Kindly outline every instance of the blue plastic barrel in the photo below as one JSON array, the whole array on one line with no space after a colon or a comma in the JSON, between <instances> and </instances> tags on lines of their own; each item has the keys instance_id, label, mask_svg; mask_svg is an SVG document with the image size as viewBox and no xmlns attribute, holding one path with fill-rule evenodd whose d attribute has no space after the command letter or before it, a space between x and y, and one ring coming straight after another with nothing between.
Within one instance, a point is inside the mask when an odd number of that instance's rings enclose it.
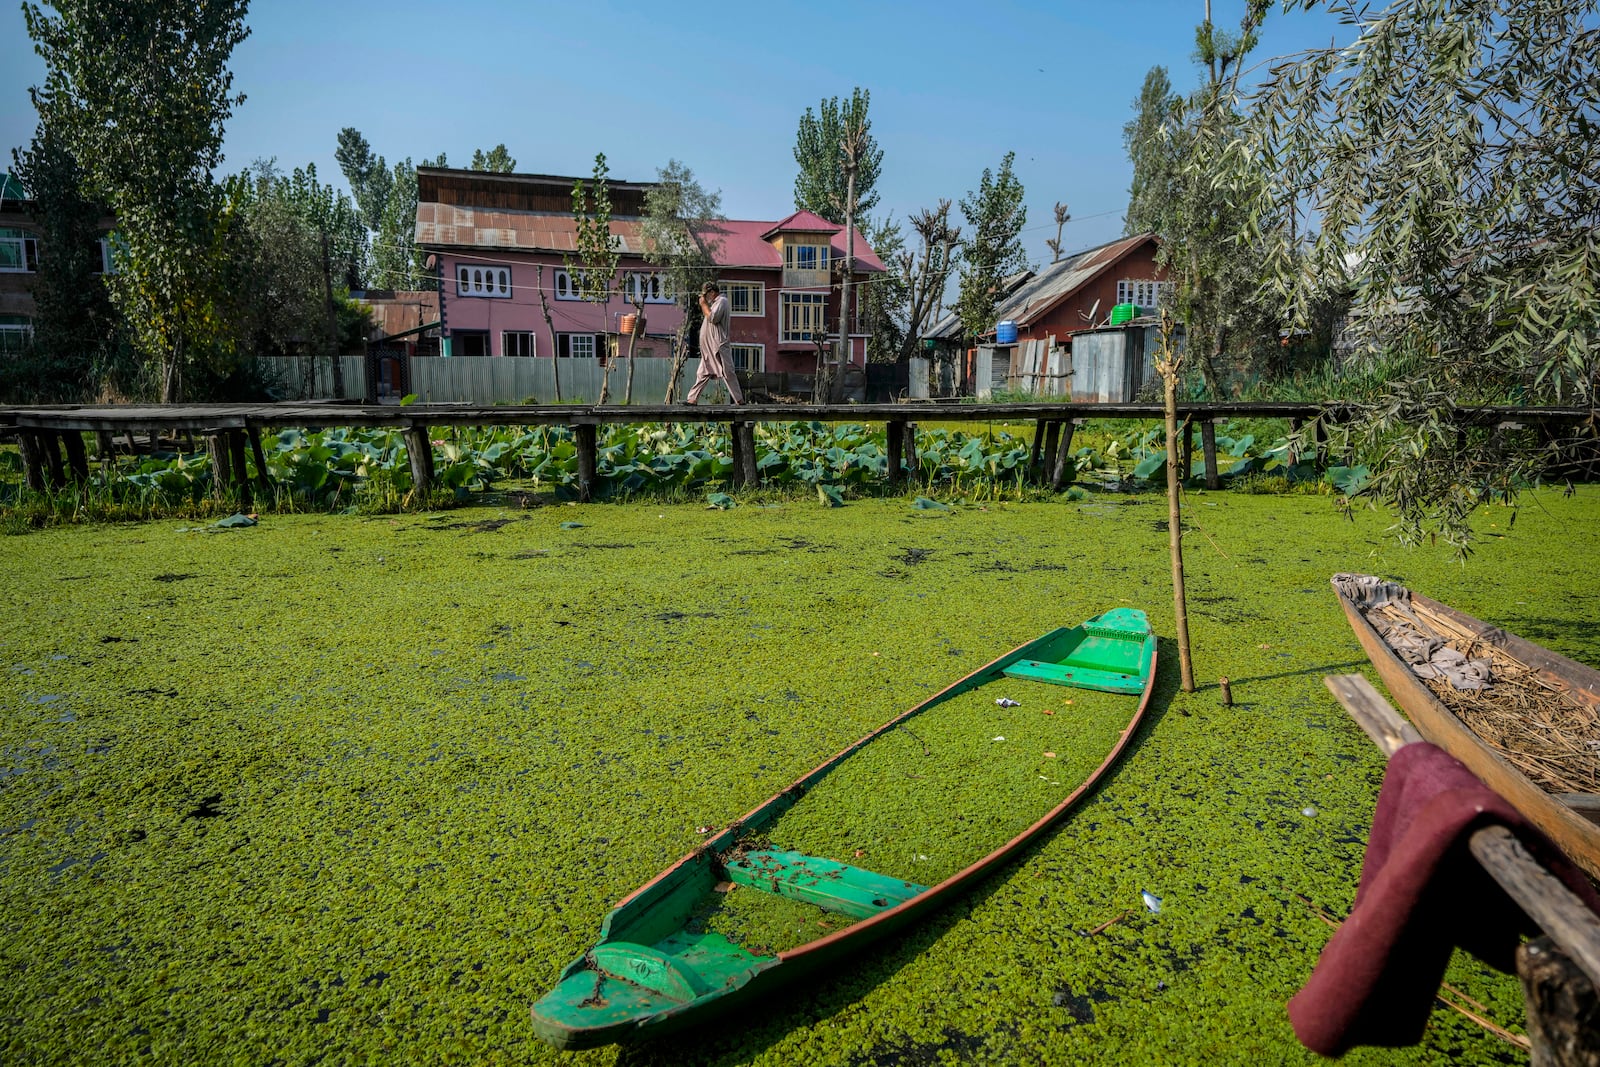
<instances>
[{"instance_id":1,"label":"blue plastic barrel","mask_svg":"<svg viewBox=\"0 0 1600 1067\"><path fill-rule=\"evenodd\" d=\"M998 323L996 329L996 340L998 344L1004 345L1017 343L1018 337L1018 331L1017 324L1011 320L1006 320Z\"/></svg>"}]
</instances>

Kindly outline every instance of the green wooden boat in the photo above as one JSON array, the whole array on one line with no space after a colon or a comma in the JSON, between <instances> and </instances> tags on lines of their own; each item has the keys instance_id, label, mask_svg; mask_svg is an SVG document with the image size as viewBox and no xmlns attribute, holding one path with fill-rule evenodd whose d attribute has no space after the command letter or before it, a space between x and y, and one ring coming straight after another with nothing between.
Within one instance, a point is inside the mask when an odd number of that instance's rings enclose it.
<instances>
[{"instance_id":1,"label":"green wooden boat","mask_svg":"<svg viewBox=\"0 0 1600 1067\"><path fill-rule=\"evenodd\" d=\"M1075 626L1056 629L998 658L862 738L744 816L620 902L605 918L596 944L564 968L555 986L531 1008L538 1036L559 1048L577 1049L650 1039L725 1011L837 961L843 955L919 919L1010 858L1051 827L1107 774L1136 732L1150 702L1156 667L1156 640L1144 612L1120 607ZM768 829L846 759L886 733L946 701L1007 677L1136 696L1122 729L1100 763L1075 789L1015 836L931 887L864 869L830 857L807 855L762 841ZM731 885L797 901L825 917L816 937L784 952L758 953L714 931L695 928L695 910ZM1045 721L1065 737L1074 727L1066 713ZM846 923L843 929L822 932L832 922Z\"/></svg>"}]
</instances>

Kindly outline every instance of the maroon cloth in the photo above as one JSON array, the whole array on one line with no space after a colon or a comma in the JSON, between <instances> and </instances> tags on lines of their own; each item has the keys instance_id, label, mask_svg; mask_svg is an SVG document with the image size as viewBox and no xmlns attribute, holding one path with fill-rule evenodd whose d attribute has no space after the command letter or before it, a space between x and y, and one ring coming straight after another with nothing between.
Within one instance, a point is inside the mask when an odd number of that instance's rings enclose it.
<instances>
[{"instance_id":1,"label":"maroon cloth","mask_svg":"<svg viewBox=\"0 0 1600 1067\"><path fill-rule=\"evenodd\" d=\"M1302 1044L1321 1055L1338 1056L1356 1045L1405 1046L1420 1040L1453 947L1462 947L1503 972L1512 970L1520 936L1538 929L1471 856L1467 839L1482 826L1498 823L1508 826L1539 860L1598 913L1600 902L1588 880L1506 801L1480 782L1462 763L1430 743L1413 743L1398 750L1390 761L1377 806L1353 911L1328 944L1306 985L1288 1002L1289 1017Z\"/></svg>"}]
</instances>

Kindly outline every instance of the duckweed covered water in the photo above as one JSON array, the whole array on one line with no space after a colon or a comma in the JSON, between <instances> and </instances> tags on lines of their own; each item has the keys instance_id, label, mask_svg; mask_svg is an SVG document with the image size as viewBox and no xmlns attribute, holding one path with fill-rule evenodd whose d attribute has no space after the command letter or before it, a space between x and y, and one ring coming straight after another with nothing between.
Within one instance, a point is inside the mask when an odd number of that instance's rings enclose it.
<instances>
[{"instance_id":1,"label":"duckweed covered water","mask_svg":"<svg viewBox=\"0 0 1600 1067\"><path fill-rule=\"evenodd\" d=\"M839 509L612 505L390 518L267 516L258 527L208 534L177 523L55 529L3 541L0 574L12 608L0 623L0 1056L8 1062L761 1063L1308 1063L1282 1012L1331 933L1311 908L1349 909L1383 763L1322 688L1323 674L1367 668L1326 583L1336 570L1384 574L1575 658L1600 664L1593 598L1600 545L1600 491L1539 494L1510 531L1501 510L1484 515L1479 553L1464 569L1443 553L1399 549L1373 513L1342 521L1322 498L1194 494L1190 499L1191 622L1201 682L1229 675L1238 705L1176 692L1176 652L1167 641L1150 721L1108 781L1040 845L922 926L722 1027L635 1050L561 1056L532 1037L527 1008L595 937L606 909L698 842L881 722L1039 632L1126 603L1147 610L1159 635L1172 634L1162 499L1121 497L927 513L889 499ZM1352 1054L1352 1063L1516 1063L1523 1055L1442 1008L1419 1049ZM883 808L841 797L852 834L934 836L943 802ZM1517 983L1459 957L1447 977L1503 1025L1521 1027ZM1020 696L1019 720L987 731L1021 747L1032 699ZM818 844L845 827L817 818Z\"/></svg>"}]
</instances>

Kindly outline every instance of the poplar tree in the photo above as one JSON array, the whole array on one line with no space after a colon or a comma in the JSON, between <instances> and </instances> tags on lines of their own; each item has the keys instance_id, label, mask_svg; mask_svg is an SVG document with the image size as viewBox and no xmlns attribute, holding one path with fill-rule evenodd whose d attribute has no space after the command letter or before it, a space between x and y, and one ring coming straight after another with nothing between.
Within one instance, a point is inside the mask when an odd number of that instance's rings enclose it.
<instances>
[{"instance_id":1,"label":"poplar tree","mask_svg":"<svg viewBox=\"0 0 1600 1067\"><path fill-rule=\"evenodd\" d=\"M959 202L970 229L970 235L962 245L957 310L963 329L969 336L978 337L995 327L994 316L1003 282L1007 276L1026 269L1027 263L1019 235L1026 223L1023 186L1013 173L1014 151L1006 154L997 173L985 167L977 189Z\"/></svg>"},{"instance_id":2,"label":"poplar tree","mask_svg":"<svg viewBox=\"0 0 1600 1067\"><path fill-rule=\"evenodd\" d=\"M127 322L134 347L152 370L163 401L181 400L186 368L195 363L228 359L225 313L230 216L213 172L222 160L223 125L244 98L232 91L231 52L250 33L244 24L248 0L217 0L196 4L174 4L158 0L56 0L53 15L32 2L22 5L27 29L48 69L44 84L29 91L40 118L83 168L88 198L105 204L116 215L120 248L117 271L108 277L113 299Z\"/></svg>"},{"instance_id":3,"label":"poplar tree","mask_svg":"<svg viewBox=\"0 0 1600 1067\"><path fill-rule=\"evenodd\" d=\"M839 97L823 99L815 113L808 107L799 121L794 156L798 168L794 188L794 202L797 210L808 210L838 225L844 225L850 209L844 145L847 133L859 130L859 148L855 162L855 212L865 218L877 205L881 196L876 190L883 154L870 132L869 106L870 91L856 87L847 101L841 102Z\"/></svg>"}]
</instances>

